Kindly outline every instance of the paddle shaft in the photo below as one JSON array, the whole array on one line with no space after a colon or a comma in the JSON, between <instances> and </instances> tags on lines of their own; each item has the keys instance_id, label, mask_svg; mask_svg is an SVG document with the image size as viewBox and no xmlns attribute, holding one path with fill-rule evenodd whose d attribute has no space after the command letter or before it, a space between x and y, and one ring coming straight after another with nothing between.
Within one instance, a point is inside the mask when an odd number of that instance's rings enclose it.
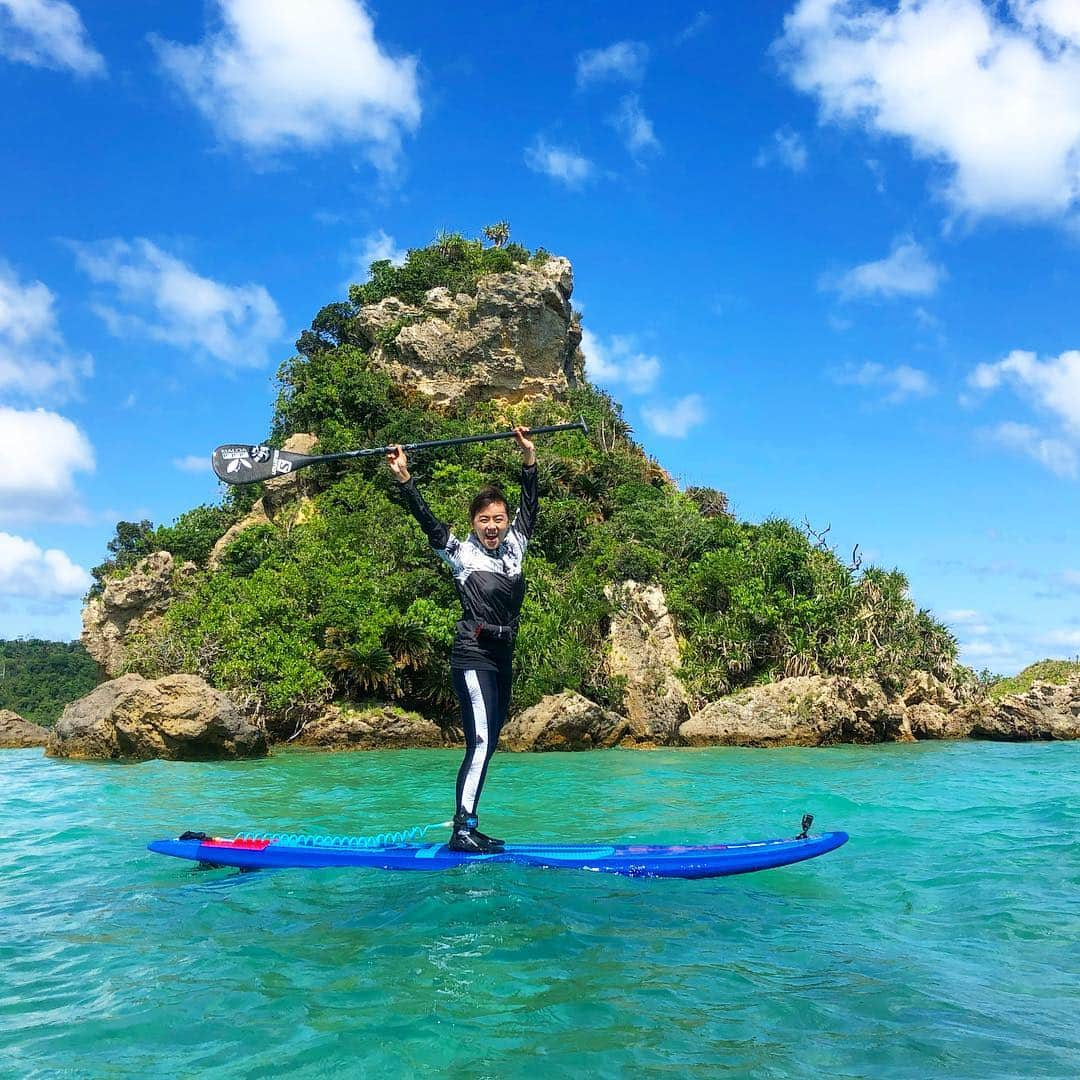
<instances>
[{"instance_id":1,"label":"paddle shaft","mask_svg":"<svg viewBox=\"0 0 1080 1080\"><path fill-rule=\"evenodd\" d=\"M245 484L263 481L320 463L388 454L396 448L396 444L378 447L313 456L282 450L272 449L265 445L228 444L217 448L212 454L211 465L218 478L229 484ZM496 440L514 438L515 430L401 444L404 451L415 451ZM588 435L585 419L581 418L577 422L537 427L526 430L530 436L577 429Z\"/></svg>"},{"instance_id":2,"label":"paddle shaft","mask_svg":"<svg viewBox=\"0 0 1080 1080\"><path fill-rule=\"evenodd\" d=\"M514 438L515 431L508 431L444 439L423 441L399 445L403 451L410 452L435 448ZM345 459L387 454L396 449L397 443L387 446L313 456L304 464L311 464ZM579 430L587 434L589 430L583 418L576 422L537 427L527 429L528 437L532 436L570 430Z\"/></svg>"}]
</instances>

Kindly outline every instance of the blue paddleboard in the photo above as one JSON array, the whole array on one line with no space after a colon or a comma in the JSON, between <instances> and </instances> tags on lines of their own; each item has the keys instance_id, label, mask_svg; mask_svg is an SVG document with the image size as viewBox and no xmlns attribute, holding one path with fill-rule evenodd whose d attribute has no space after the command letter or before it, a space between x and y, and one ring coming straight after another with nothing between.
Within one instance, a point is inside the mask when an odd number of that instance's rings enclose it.
<instances>
[{"instance_id":1,"label":"blue paddleboard","mask_svg":"<svg viewBox=\"0 0 1080 1080\"><path fill-rule=\"evenodd\" d=\"M150 851L214 866L246 869L350 866L391 870L443 870L475 863L510 864L611 873L634 877L698 878L731 875L783 866L820 856L845 844L848 834L839 831L801 838L700 846L615 844L509 844L499 854L477 855L453 852L444 844L431 844L361 847L341 837L338 842L319 837L292 844L273 839L224 838L157 840L147 845Z\"/></svg>"}]
</instances>

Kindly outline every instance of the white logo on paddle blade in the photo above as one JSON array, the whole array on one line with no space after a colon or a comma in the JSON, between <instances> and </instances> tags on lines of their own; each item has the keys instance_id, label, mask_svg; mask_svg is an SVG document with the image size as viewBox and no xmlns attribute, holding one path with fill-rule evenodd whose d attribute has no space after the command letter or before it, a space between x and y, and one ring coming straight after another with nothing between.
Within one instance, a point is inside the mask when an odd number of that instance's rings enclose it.
<instances>
[{"instance_id":1,"label":"white logo on paddle blade","mask_svg":"<svg viewBox=\"0 0 1080 1080\"><path fill-rule=\"evenodd\" d=\"M292 462L286 459L276 458L273 465L273 472L276 474L285 474L291 472L292 466Z\"/></svg>"}]
</instances>

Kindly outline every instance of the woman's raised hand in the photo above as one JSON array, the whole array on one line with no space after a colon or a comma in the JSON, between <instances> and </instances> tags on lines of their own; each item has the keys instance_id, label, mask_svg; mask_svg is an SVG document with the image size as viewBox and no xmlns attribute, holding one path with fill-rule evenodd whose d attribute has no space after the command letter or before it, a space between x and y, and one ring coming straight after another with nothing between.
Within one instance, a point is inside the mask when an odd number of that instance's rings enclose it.
<instances>
[{"instance_id":1,"label":"woman's raised hand","mask_svg":"<svg viewBox=\"0 0 1080 1080\"><path fill-rule=\"evenodd\" d=\"M407 465L407 456L401 445L397 444L387 453L386 458L388 464L392 472L399 482L406 483L410 480L410 474Z\"/></svg>"},{"instance_id":2,"label":"woman's raised hand","mask_svg":"<svg viewBox=\"0 0 1080 1080\"><path fill-rule=\"evenodd\" d=\"M516 442L523 455L523 463L528 466L536 464L536 456L535 447L532 441L527 438L530 429L517 424L514 428Z\"/></svg>"}]
</instances>

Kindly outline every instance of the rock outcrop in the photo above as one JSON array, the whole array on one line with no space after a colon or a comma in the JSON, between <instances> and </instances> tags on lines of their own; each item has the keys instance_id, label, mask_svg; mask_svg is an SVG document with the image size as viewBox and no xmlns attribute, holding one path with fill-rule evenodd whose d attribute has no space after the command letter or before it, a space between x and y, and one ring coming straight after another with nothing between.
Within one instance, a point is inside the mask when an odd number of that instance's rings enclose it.
<instances>
[{"instance_id":1,"label":"rock outcrop","mask_svg":"<svg viewBox=\"0 0 1080 1080\"><path fill-rule=\"evenodd\" d=\"M938 705L928 702L920 702L906 707L908 728L912 736L917 740L955 739L967 737L970 731L970 724L958 711L949 711Z\"/></svg>"},{"instance_id":2,"label":"rock outcrop","mask_svg":"<svg viewBox=\"0 0 1080 1080\"><path fill-rule=\"evenodd\" d=\"M516 751L555 751L607 748L619 745L647 745L651 743L649 732L644 725L605 709L572 690L549 696L510 719L503 729L500 741L501 748Z\"/></svg>"},{"instance_id":3,"label":"rock outcrop","mask_svg":"<svg viewBox=\"0 0 1080 1080\"><path fill-rule=\"evenodd\" d=\"M273 524L300 524L309 519L314 512L313 498L317 491L317 484L310 472L300 471L271 478L265 482L263 496L255 502L246 516L231 526L214 545L209 554L208 565L211 570L218 568L225 550L242 532L256 525ZM314 454L318 441L315 435L307 433L297 433L287 438L282 447L286 451L303 454Z\"/></svg>"},{"instance_id":4,"label":"rock outcrop","mask_svg":"<svg viewBox=\"0 0 1080 1080\"><path fill-rule=\"evenodd\" d=\"M988 699L961 705L952 690L924 671L912 674L899 698L888 698L876 682L819 676L787 679L742 691L709 704L679 728L679 739L685 745L728 745L771 746L969 738L1014 741L1080 739L1080 678L1063 685L1036 683L1030 691L995 701Z\"/></svg>"},{"instance_id":5,"label":"rock outcrop","mask_svg":"<svg viewBox=\"0 0 1080 1080\"><path fill-rule=\"evenodd\" d=\"M413 305L393 297L362 307L357 320L358 333L374 364L401 384L412 387L437 406L492 399L515 403L541 397L559 396L578 381L583 364L580 323L570 304L574 278L569 260L552 256L541 265L480 277L475 297L462 293L455 296L442 286L428 291L422 305Z\"/></svg>"},{"instance_id":6,"label":"rock outcrop","mask_svg":"<svg viewBox=\"0 0 1080 1080\"><path fill-rule=\"evenodd\" d=\"M244 717L230 699L195 675L178 674L151 681L133 673L101 684L87 696L67 705L49 740L46 754L61 757L139 761L152 759L197 760L264 756L268 751L267 733Z\"/></svg>"},{"instance_id":7,"label":"rock outcrop","mask_svg":"<svg viewBox=\"0 0 1080 1080\"><path fill-rule=\"evenodd\" d=\"M392 706L385 706L355 710L335 704L329 706L306 725L293 744L310 749L345 750L395 749L444 746L447 742L446 736L437 725L417 714Z\"/></svg>"},{"instance_id":8,"label":"rock outcrop","mask_svg":"<svg viewBox=\"0 0 1080 1080\"><path fill-rule=\"evenodd\" d=\"M679 741L689 746L732 745L769 747L786 745L813 746L844 742L865 743L888 741L911 741L912 737L903 703L889 701L878 684L838 677L805 676L753 687L712 702L679 727Z\"/></svg>"},{"instance_id":9,"label":"rock outcrop","mask_svg":"<svg viewBox=\"0 0 1080 1080\"><path fill-rule=\"evenodd\" d=\"M122 673L127 657L127 641L132 635L151 631L157 624L175 595L177 578L193 574L198 570L194 563L184 563L178 569L170 552L160 550L138 561L127 576L107 582L102 595L90 599L82 612L83 631L80 638L87 651L110 678Z\"/></svg>"},{"instance_id":10,"label":"rock outcrop","mask_svg":"<svg viewBox=\"0 0 1080 1080\"><path fill-rule=\"evenodd\" d=\"M931 673L923 671L914 671L908 678L901 695L901 700L906 710L908 729L912 737L918 740L949 739L961 738L967 735L969 726L956 712L959 702L955 693Z\"/></svg>"},{"instance_id":11,"label":"rock outcrop","mask_svg":"<svg viewBox=\"0 0 1080 1080\"><path fill-rule=\"evenodd\" d=\"M955 709L959 704L959 700L955 692L929 672L923 671L914 671L908 676L901 697L906 706L929 704L945 710Z\"/></svg>"},{"instance_id":12,"label":"rock outcrop","mask_svg":"<svg viewBox=\"0 0 1080 1080\"><path fill-rule=\"evenodd\" d=\"M608 639L607 667L609 676L625 681L623 711L633 723L647 732L651 738L660 743L674 741L681 724L689 718L689 695L675 672L680 660L678 641L663 591L659 586L627 581L615 586L608 586L605 592L613 607Z\"/></svg>"},{"instance_id":13,"label":"rock outcrop","mask_svg":"<svg viewBox=\"0 0 1080 1080\"><path fill-rule=\"evenodd\" d=\"M32 748L46 746L50 733L48 729L25 720L13 711L0 708L0 749Z\"/></svg>"},{"instance_id":14,"label":"rock outcrop","mask_svg":"<svg viewBox=\"0 0 1080 1080\"><path fill-rule=\"evenodd\" d=\"M1068 740L1080 738L1080 679L1073 679L1063 685L1037 681L1027 692L994 701L984 701L961 707L955 715L969 737L1003 741L1049 740Z\"/></svg>"},{"instance_id":15,"label":"rock outcrop","mask_svg":"<svg viewBox=\"0 0 1080 1080\"><path fill-rule=\"evenodd\" d=\"M235 523L215 542L208 556L208 568L215 571L220 565L225 550L241 533L254 526L270 524L270 519L265 510L264 500L260 498L255 503L245 517Z\"/></svg>"}]
</instances>

